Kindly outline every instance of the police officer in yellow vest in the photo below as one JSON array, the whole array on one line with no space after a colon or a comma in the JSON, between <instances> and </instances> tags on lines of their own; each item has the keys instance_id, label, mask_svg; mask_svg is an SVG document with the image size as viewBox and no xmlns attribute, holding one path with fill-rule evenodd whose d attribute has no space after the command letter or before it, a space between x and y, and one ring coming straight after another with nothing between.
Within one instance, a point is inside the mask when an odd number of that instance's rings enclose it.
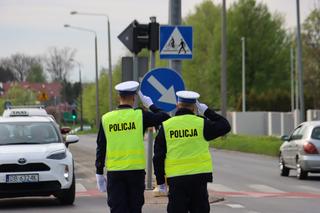
<instances>
[{"instance_id":1,"label":"police officer in yellow vest","mask_svg":"<svg viewBox=\"0 0 320 213\"><path fill-rule=\"evenodd\" d=\"M96 166L96 178L99 191L103 192L107 191L108 197L108 204L112 213L140 213L144 202L145 176L145 164L144 141L143 139L146 128L159 125L170 116L162 112L153 104L151 99L139 92L139 96L144 106L151 110L151 112L133 108L139 83L134 81L128 81L116 85L115 88L119 93L120 104L116 110L108 112L102 116L101 123L97 139ZM104 177L104 167L108 175Z\"/></svg>"},{"instance_id":2,"label":"police officer in yellow vest","mask_svg":"<svg viewBox=\"0 0 320 213\"><path fill-rule=\"evenodd\" d=\"M210 109L204 104L196 102L200 95L192 91L180 91L176 93L178 99L177 110L175 116L163 122L155 141L154 150L154 156L153 161L157 184L161 186L165 183L164 175L166 175L169 188L169 200L167 210L170 213L206 213L210 212L210 207L208 199L207 182L212 182L212 163L209 145L209 141L226 134L230 131L230 126L227 120ZM194 115L197 110L202 116Z\"/></svg>"}]
</instances>

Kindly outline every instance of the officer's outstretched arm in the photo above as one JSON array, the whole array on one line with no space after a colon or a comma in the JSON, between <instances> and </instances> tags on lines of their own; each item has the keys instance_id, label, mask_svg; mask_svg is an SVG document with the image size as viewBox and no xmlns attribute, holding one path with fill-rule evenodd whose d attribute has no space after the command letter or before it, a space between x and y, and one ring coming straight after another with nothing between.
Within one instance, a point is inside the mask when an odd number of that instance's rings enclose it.
<instances>
[{"instance_id":1,"label":"officer's outstretched arm","mask_svg":"<svg viewBox=\"0 0 320 213\"><path fill-rule=\"evenodd\" d=\"M208 141L212 140L216 138L227 134L231 129L231 127L227 119L226 119L222 116L216 113L215 112L215 111L209 108L208 107L204 113L205 120L204 121L204 138Z\"/></svg>"},{"instance_id":2,"label":"officer's outstretched arm","mask_svg":"<svg viewBox=\"0 0 320 213\"><path fill-rule=\"evenodd\" d=\"M153 102L151 98L147 96L143 95L144 94L140 91L139 90L138 95L144 107L146 107L148 110L150 106L153 105Z\"/></svg>"}]
</instances>

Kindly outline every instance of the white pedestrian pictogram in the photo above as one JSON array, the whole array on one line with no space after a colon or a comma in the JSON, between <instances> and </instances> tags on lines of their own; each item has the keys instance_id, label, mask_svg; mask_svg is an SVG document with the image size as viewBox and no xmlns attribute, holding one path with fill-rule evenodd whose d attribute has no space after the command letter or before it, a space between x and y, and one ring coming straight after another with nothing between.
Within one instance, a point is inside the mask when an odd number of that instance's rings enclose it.
<instances>
[{"instance_id":1,"label":"white pedestrian pictogram","mask_svg":"<svg viewBox=\"0 0 320 213\"><path fill-rule=\"evenodd\" d=\"M192 53L187 43L184 39L179 30L178 27L175 27L172 33L164 46L161 51L161 54L166 55L178 54L179 55L188 55L192 54Z\"/></svg>"}]
</instances>

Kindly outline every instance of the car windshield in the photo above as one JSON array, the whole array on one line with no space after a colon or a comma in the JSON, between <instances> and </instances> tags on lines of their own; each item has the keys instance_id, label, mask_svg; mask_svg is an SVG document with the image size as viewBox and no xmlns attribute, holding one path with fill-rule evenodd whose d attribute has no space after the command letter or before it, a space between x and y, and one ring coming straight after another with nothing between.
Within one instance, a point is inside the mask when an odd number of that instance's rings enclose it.
<instances>
[{"instance_id":1,"label":"car windshield","mask_svg":"<svg viewBox=\"0 0 320 213\"><path fill-rule=\"evenodd\" d=\"M13 123L0 123L0 145L27 144L37 144L54 143L59 142L59 137L56 130L52 124L47 122L17 122Z\"/></svg>"}]
</instances>

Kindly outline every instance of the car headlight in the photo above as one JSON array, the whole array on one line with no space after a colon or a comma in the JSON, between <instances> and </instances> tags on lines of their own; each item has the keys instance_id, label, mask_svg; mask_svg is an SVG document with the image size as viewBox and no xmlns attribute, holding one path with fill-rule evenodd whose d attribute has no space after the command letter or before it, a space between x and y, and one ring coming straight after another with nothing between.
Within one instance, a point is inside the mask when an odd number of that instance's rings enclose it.
<instances>
[{"instance_id":1,"label":"car headlight","mask_svg":"<svg viewBox=\"0 0 320 213\"><path fill-rule=\"evenodd\" d=\"M66 152L64 151L62 152L54 153L49 155L48 157L47 155L47 159L61 160L62 159L66 158Z\"/></svg>"}]
</instances>

